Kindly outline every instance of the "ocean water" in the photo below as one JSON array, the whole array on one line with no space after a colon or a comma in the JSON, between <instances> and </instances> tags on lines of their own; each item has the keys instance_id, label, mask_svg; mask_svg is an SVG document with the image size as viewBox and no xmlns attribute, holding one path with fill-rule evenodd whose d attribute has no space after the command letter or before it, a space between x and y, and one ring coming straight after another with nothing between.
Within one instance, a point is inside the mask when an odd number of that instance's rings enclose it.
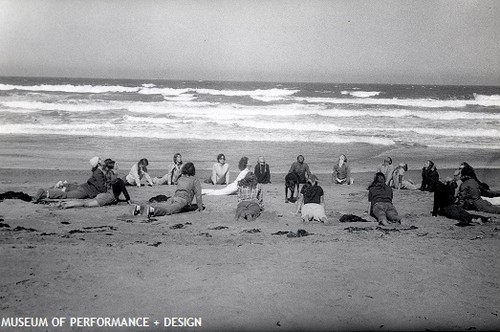
<instances>
[{"instance_id":1,"label":"ocean water","mask_svg":"<svg viewBox=\"0 0 500 332\"><path fill-rule=\"evenodd\" d=\"M364 143L387 146L396 145L461 148L500 149L500 87L461 86L294 83L128 80L33 78L18 78L0 77L0 135L62 134L83 136L144 137L175 139L266 141L291 141L337 143Z\"/></svg>"}]
</instances>

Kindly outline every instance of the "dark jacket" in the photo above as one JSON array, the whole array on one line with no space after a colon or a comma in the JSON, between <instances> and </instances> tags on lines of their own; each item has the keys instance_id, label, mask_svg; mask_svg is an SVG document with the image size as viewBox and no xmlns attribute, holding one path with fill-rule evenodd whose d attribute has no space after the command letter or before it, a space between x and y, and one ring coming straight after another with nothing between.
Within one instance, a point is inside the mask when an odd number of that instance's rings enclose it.
<instances>
[{"instance_id":1,"label":"dark jacket","mask_svg":"<svg viewBox=\"0 0 500 332\"><path fill-rule=\"evenodd\" d=\"M106 177L102 170L98 168L96 168L93 172L92 176L88 179L86 183L81 185L87 194L89 198L93 198L99 194L100 193L104 193L107 191L106 182Z\"/></svg>"},{"instance_id":2,"label":"dark jacket","mask_svg":"<svg viewBox=\"0 0 500 332\"><path fill-rule=\"evenodd\" d=\"M257 179L257 182L263 184L271 183L271 176L269 166L266 162L263 166L264 166L262 171L262 166L259 162L255 167L254 173Z\"/></svg>"},{"instance_id":3,"label":"dark jacket","mask_svg":"<svg viewBox=\"0 0 500 332\"><path fill-rule=\"evenodd\" d=\"M440 215L444 215L443 210L446 207L454 204L455 198L454 196L455 190L452 184L445 184L439 181L438 181L435 187L434 196L432 215L435 216Z\"/></svg>"},{"instance_id":4,"label":"dark jacket","mask_svg":"<svg viewBox=\"0 0 500 332\"><path fill-rule=\"evenodd\" d=\"M422 182L420 190L425 191L434 192L436 186L439 181L439 175L437 170L434 165L429 166L431 167L424 167L422 170Z\"/></svg>"}]
</instances>

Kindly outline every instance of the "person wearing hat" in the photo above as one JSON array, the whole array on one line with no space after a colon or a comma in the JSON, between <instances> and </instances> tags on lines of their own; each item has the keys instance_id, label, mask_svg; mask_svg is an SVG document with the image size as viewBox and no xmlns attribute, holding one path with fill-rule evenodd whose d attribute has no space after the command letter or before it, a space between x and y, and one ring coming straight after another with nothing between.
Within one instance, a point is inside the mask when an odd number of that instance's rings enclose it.
<instances>
[{"instance_id":1,"label":"person wearing hat","mask_svg":"<svg viewBox=\"0 0 500 332\"><path fill-rule=\"evenodd\" d=\"M64 191L60 189L39 189L35 196L33 198L34 202L38 202L42 199L57 199L76 198L74 199L92 198L96 197L99 193L103 193L107 191L106 184L106 178L103 171L104 163L100 157L94 157L90 160L90 164L92 167L92 175L85 183L74 186L69 190Z\"/></svg>"},{"instance_id":2,"label":"person wearing hat","mask_svg":"<svg viewBox=\"0 0 500 332\"><path fill-rule=\"evenodd\" d=\"M303 221L310 221L314 220L322 222L326 222L327 220L325 210L324 193L322 188L318 184L318 179L316 175L312 174L308 179L306 184L302 188L300 194L299 200L297 205L296 216L300 213Z\"/></svg>"}]
</instances>

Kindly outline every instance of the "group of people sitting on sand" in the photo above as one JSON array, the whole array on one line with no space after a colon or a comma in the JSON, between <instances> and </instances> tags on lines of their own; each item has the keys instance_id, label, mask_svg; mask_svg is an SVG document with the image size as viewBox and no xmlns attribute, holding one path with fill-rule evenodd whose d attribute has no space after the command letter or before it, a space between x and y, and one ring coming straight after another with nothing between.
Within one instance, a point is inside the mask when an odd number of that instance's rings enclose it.
<instances>
[{"instance_id":1,"label":"group of people sitting on sand","mask_svg":"<svg viewBox=\"0 0 500 332\"><path fill-rule=\"evenodd\" d=\"M183 164L181 153L176 153L164 176L151 178L147 172L148 160L144 158L133 165L127 175L122 178L118 177L118 168L114 160L95 157L91 159L92 175L85 183L81 184L60 181L54 188L40 189L33 198L35 202L45 199L75 199L58 203L61 208L86 207L97 207L116 203L122 193L127 203L132 205L126 186L141 186L144 181L149 186L165 184L177 186L174 195L165 201L148 204L133 205L131 209L132 215L161 216L178 213L192 206L201 212L204 208L201 195L237 195L238 203L236 210L235 219L243 218L249 220L257 218L264 209L262 184L271 183L270 169L263 156L258 157L258 162L252 172L248 157L242 157L238 162L239 173L235 180L230 182L229 166L224 154L219 154L212 168L212 175L204 183L226 185L221 188L210 188L202 189L200 180L196 176L196 170L194 164L190 162ZM378 165L374 179L368 187L369 214L384 226L391 222L400 222L401 218L393 204L393 189L418 189L435 193L432 214L459 220L463 224L469 224L476 221L487 221L489 218L467 212L471 210L500 214L500 206L494 204L488 200L500 196L500 191L491 190L488 185L478 180L473 167L464 162L455 173L454 178L447 178L444 183L440 182L437 168L431 160L426 161L422 169L422 183L418 186L405 177L408 167L406 163L400 163L397 167L393 167L391 157L386 157L382 164ZM285 202L296 202L295 214L300 215L304 221L327 222L324 193L316 175L312 174L303 155L298 155L285 178ZM333 167L332 183L350 185L354 183L346 156L342 153ZM191 204L196 198L196 205Z\"/></svg>"}]
</instances>

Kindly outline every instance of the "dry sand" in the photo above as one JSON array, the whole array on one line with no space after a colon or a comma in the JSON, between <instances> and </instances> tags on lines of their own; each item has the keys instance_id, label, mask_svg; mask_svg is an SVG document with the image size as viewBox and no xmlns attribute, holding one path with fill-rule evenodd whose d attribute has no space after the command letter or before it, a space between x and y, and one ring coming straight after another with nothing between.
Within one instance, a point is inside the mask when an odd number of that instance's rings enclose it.
<instances>
[{"instance_id":1,"label":"dry sand","mask_svg":"<svg viewBox=\"0 0 500 332\"><path fill-rule=\"evenodd\" d=\"M152 175L160 175L175 151L181 151L185 161L195 161L199 178L206 179L213 157L219 152L225 152L234 167L238 156L247 155L253 160L264 153L275 172L272 184L264 186L265 211L255 222L233 221L237 196L203 196L206 211L146 219L117 220L117 216L128 212L128 205L61 210L54 207L15 200L0 201L1 222L10 226L0 228L0 317L64 317L89 316L131 317L148 316L152 321L170 317L202 317L202 331L231 330L491 330L500 328L500 222L462 228L455 226L456 221L430 215L433 194L419 191L395 191L394 205L404 217L403 224L380 228L365 212L368 206L366 188L374 173L355 173L356 181L352 186L331 185L329 179L333 155L344 152L350 156L353 169L366 170L376 165L387 153L397 161L404 158L415 168L409 176L418 181L418 169L427 158L452 167L465 159L480 167L496 166L499 153L438 151L418 147L392 149L363 146L296 146L292 144L244 143L219 142L215 144L172 142L152 147L141 141L113 141L116 150L96 139L69 140L49 137L14 139L3 137L0 152L0 192L14 190L34 194L39 187L47 187L62 179L84 181L88 175L87 160L95 154L116 159L124 173L132 161L142 156L150 158ZM304 154L313 172L318 173L324 192L329 223L304 223L294 214L295 204L284 204L284 174L298 152ZM133 200L139 202L159 194L174 194L174 186L128 187ZM499 170L486 169L480 172L480 178L498 188ZM341 214L355 214L373 221L366 223L339 223ZM310 236L292 238L273 232L306 230ZM454 173L451 169L440 169L441 179ZM168 330L153 325L149 330ZM83 328L80 330L110 330ZM182 228L171 227L182 223Z\"/></svg>"}]
</instances>

